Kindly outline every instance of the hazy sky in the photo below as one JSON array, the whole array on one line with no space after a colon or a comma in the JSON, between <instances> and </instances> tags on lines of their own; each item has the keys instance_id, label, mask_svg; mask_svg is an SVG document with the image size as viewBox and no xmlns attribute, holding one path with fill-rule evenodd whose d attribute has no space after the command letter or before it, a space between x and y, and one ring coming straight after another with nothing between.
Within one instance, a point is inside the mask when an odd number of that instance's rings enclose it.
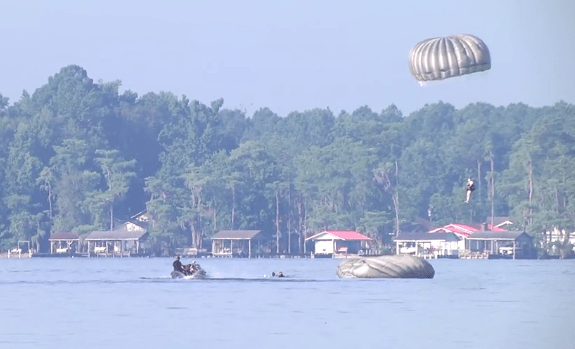
<instances>
[{"instance_id":1,"label":"hazy sky","mask_svg":"<svg viewBox=\"0 0 575 349\"><path fill-rule=\"evenodd\" d=\"M405 115L424 106L441 100L462 107L469 103L483 101L498 105L521 102L534 106L550 105L561 100L575 104L575 0L410 1L356 0L352 1L322 0L220 0L198 1L100 0L96 1L54 0L48 1L0 0L0 26L2 49L0 56L0 92L15 102L25 88L31 93L66 65L77 64L83 67L94 80L121 80L124 88L140 93L170 91L206 103L223 96L227 108L246 108L250 114L257 108L266 106L284 117L289 111L329 106L336 114L343 109L351 111L365 104L377 111L395 103ZM473 34L484 40L491 52L492 67L490 71L422 86L409 74L407 57L411 47L423 39L459 33Z\"/></svg>"}]
</instances>

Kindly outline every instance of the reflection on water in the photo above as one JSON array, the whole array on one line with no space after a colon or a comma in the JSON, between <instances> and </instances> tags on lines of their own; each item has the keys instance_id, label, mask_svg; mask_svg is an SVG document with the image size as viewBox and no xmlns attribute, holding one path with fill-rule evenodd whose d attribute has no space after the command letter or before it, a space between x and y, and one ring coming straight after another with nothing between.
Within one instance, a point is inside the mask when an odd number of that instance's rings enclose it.
<instances>
[{"instance_id":1,"label":"reflection on water","mask_svg":"<svg viewBox=\"0 0 575 349\"><path fill-rule=\"evenodd\" d=\"M573 300L575 261L490 261L431 260L437 274L433 280L382 279L360 280L339 279L335 273L338 260L324 259L203 259L197 260L208 273L208 279L170 279L171 259L96 259L32 259L0 260L0 348L85 348L120 347L162 348L173 345L189 347L204 345L208 348L292 348L313 346L336 348L364 347L375 348L574 348L575 332L575 307ZM288 278L270 278L271 273L282 270Z\"/></svg>"}]
</instances>

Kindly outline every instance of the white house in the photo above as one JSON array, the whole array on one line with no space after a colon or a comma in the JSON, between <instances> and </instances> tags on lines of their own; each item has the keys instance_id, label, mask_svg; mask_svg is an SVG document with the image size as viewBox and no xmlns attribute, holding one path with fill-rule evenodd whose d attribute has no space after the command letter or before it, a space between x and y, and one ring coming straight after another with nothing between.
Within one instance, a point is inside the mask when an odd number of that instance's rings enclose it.
<instances>
[{"instance_id":1,"label":"white house","mask_svg":"<svg viewBox=\"0 0 575 349\"><path fill-rule=\"evenodd\" d=\"M354 231L323 231L305 239L305 241L314 241L314 248L313 257L336 257L337 255L360 254L364 252L368 248L367 243L373 239Z\"/></svg>"},{"instance_id":2,"label":"white house","mask_svg":"<svg viewBox=\"0 0 575 349\"><path fill-rule=\"evenodd\" d=\"M485 223L486 224L469 224L453 223L429 231L429 233L453 233L460 238L457 249L460 251L467 250L466 241L469 236L474 233L480 231L505 231L505 229Z\"/></svg>"},{"instance_id":3,"label":"white house","mask_svg":"<svg viewBox=\"0 0 575 349\"><path fill-rule=\"evenodd\" d=\"M432 257L445 256L458 257L458 247L459 241L463 239L459 237L454 233L450 232L443 233L421 233L401 234L393 239L396 244L396 254L412 254L416 256L434 256Z\"/></svg>"},{"instance_id":4,"label":"white house","mask_svg":"<svg viewBox=\"0 0 575 349\"><path fill-rule=\"evenodd\" d=\"M554 228L553 230L547 231L543 233L543 238L541 242L543 246L542 247L546 244L550 244L554 242L563 242L567 240L574 245L573 249L575 250L575 232L570 233L564 229Z\"/></svg>"}]
</instances>

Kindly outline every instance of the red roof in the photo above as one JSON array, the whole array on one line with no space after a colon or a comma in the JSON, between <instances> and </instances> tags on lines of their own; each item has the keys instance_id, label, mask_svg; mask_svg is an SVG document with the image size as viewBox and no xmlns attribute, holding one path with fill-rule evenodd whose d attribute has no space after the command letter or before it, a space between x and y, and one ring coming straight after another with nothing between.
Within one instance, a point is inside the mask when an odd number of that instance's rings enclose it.
<instances>
[{"instance_id":1,"label":"red roof","mask_svg":"<svg viewBox=\"0 0 575 349\"><path fill-rule=\"evenodd\" d=\"M466 237L470 235L475 232L484 230L483 224L457 224L453 223L430 231L429 233L435 233L452 232L459 235ZM505 229L488 224L487 229L491 231L505 231Z\"/></svg>"},{"instance_id":2,"label":"red roof","mask_svg":"<svg viewBox=\"0 0 575 349\"><path fill-rule=\"evenodd\" d=\"M326 234L332 235L335 239L348 240L360 240L371 241L372 239L364 235L354 231L323 231L321 232L313 235L307 238L306 239L306 240L310 240L315 238L321 235Z\"/></svg>"}]
</instances>

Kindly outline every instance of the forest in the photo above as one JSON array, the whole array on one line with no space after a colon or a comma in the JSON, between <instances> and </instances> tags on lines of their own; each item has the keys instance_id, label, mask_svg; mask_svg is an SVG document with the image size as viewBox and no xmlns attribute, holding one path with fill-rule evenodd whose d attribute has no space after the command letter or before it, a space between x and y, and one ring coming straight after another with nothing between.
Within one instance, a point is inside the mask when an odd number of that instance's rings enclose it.
<instances>
[{"instance_id":1,"label":"forest","mask_svg":"<svg viewBox=\"0 0 575 349\"><path fill-rule=\"evenodd\" d=\"M107 230L145 209L154 221L149 238L176 246L205 247L210 236L222 229L262 229L272 251L286 253L301 251L304 238L323 229L360 231L383 244L400 231L408 234L416 221L428 221L433 227L448 223L487 222L494 216L510 216L516 227L536 236L553 227L575 231L575 106L558 100L555 105L536 108L521 103L498 107L484 103L469 104L460 110L442 102L426 105L406 116L394 104L378 112L365 105L351 111L334 112L328 108L297 111L281 116L264 107L247 116L246 110L226 109L223 98L205 103L168 92L149 92L141 96L129 90L121 92L121 81L94 82L83 67L72 65L64 67L31 94L24 90L19 100L12 102L0 94L0 249L12 248L18 240L30 240L37 250L46 251L50 234L61 229L86 234L94 230ZM465 203L465 181L472 176L477 188L470 203Z\"/></svg>"}]
</instances>

